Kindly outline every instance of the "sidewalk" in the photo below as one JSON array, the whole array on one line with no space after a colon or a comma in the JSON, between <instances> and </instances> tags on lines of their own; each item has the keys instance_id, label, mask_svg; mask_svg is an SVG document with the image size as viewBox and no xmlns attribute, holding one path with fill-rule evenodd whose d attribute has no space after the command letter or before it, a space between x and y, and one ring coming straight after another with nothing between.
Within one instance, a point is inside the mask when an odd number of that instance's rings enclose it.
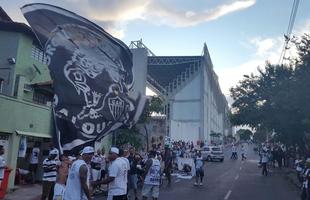
<instances>
[{"instance_id":1,"label":"sidewalk","mask_svg":"<svg viewBox=\"0 0 310 200\"><path fill-rule=\"evenodd\" d=\"M290 169L286 168L285 171L285 179L286 179L293 185L297 188L299 189L301 188L301 184L298 179L296 173L297 172L293 169Z\"/></svg>"},{"instance_id":2,"label":"sidewalk","mask_svg":"<svg viewBox=\"0 0 310 200\"><path fill-rule=\"evenodd\" d=\"M4 200L40 200L42 191L42 188L40 184L35 184L33 185L25 185L21 186L13 192L9 193L5 196Z\"/></svg>"}]
</instances>

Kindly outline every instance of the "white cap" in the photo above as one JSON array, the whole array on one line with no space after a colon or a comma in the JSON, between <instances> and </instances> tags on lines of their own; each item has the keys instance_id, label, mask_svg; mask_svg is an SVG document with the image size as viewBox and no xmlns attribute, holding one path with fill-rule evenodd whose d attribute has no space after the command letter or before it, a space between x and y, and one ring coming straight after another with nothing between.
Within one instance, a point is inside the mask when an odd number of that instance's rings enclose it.
<instances>
[{"instance_id":1,"label":"white cap","mask_svg":"<svg viewBox=\"0 0 310 200\"><path fill-rule=\"evenodd\" d=\"M110 152L113 153L117 154L118 156L119 152L119 149L115 147L111 147Z\"/></svg>"},{"instance_id":2,"label":"white cap","mask_svg":"<svg viewBox=\"0 0 310 200\"><path fill-rule=\"evenodd\" d=\"M49 155L58 155L59 153L58 149L54 148L55 149L50 150Z\"/></svg>"},{"instance_id":3,"label":"white cap","mask_svg":"<svg viewBox=\"0 0 310 200\"><path fill-rule=\"evenodd\" d=\"M85 154L89 154L94 153L94 148L90 146L88 146L84 147L84 149L82 151L81 155Z\"/></svg>"},{"instance_id":4,"label":"white cap","mask_svg":"<svg viewBox=\"0 0 310 200\"><path fill-rule=\"evenodd\" d=\"M70 156L68 156L69 161L73 161L76 160L76 157Z\"/></svg>"}]
</instances>

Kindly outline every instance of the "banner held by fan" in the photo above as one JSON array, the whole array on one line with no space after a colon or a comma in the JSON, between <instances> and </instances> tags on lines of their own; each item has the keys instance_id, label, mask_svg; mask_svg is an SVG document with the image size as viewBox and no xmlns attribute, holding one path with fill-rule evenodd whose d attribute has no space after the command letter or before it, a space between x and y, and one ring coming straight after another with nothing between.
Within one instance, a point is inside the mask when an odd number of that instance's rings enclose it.
<instances>
[{"instance_id":1,"label":"banner held by fan","mask_svg":"<svg viewBox=\"0 0 310 200\"><path fill-rule=\"evenodd\" d=\"M124 125L130 127L137 121L143 109L145 102L145 97L140 96L136 98L130 97L129 94L134 82L132 55L128 47L121 41L113 37L97 25L86 19L74 13L53 5L35 3L26 5L21 8L24 15L41 44L47 58L48 65L53 82L54 92L54 112L58 139L60 146L63 150L69 150L77 146L90 142L101 139L112 131Z\"/></svg>"}]
</instances>

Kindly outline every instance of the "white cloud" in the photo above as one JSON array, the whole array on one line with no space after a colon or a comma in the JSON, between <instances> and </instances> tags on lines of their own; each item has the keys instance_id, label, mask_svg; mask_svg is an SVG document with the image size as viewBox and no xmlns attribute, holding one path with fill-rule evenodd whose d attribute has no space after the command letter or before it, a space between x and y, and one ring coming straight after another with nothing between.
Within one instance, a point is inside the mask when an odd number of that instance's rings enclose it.
<instances>
[{"instance_id":1,"label":"white cloud","mask_svg":"<svg viewBox=\"0 0 310 200\"><path fill-rule=\"evenodd\" d=\"M231 13L248 8L255 4L256 0L219 0L217 6L201 9L197 2L196 10L184 10L178 7L186 2L183 0L178 0L179 5L171 4L171 0L54 0L53 4L77 13L98 23L106 28L113 34L117 34L119 37L123 37L127 26L131 21L139 19L151 23L158 25L162 25L162 24L174 27L182 27L193 26L202 23L214 20ZM14 11L13 18L18 20L22 19L21 13L16 13L19 7L27 3L41 2L46 3L51 3L47 0L20 0L10 11Z\"/></svg>"},{"instance_id":2,"label":"white cloud","mask_svg":"<svg viewBox=\"0 0 310 200\"><path fill-rule=\"evenodd\" d=\"M219 76L219 80L221 88L224 94L228 97L229 95L229 89L237 84L241 80L244 78L243 75L248 75L252 73L257 73L257 67L264 67L267 61L272 64L278 64L283 47L284 43L284 36L278 36L276 37L255 37L251 39L246 42L242 42L246 48L251 48L255 49L255 51L249 60L236 66L229 68L215 70ZM296 28L293 34L298 37L302 36L305 33L309 33L310 27L310 20L305 22ZM291 57L297 57L296 50L293 44L290 43L289 48L286 53L286 58ZM284 59L284 63L288 63L288 61ZM231 100L230 98L227 99Z\"/></svg>"},{"instance_id":3,"label":"white cloud","mask_svg":"<svg viewBox=\"0 0 310 200\"><path fill-rule=\"evenodd\" d=\"M214 8L206 9L202 11L184 10L180 10L167 5L162 2L164 1L152 0L147 6L146 11L143 15L145 20L155 23L164 24L175 27L182 27L193 26L201 23L210 21L214 20L231 13L250 7L255 4L256 0L236 0L229 3L223 3Z\"/></svg>"},{"instance_id":4,"label":"white cloud","mask_svg":"<svg viewBox=\"0 0 310 200\"><path fill-rule=\"evenodd\" d=\"M78 9L86 13L86 15L93 19L100 21L112 21L119 23L127 22L138 19L144 20L148 22L161 25L162 24L175 27L183 27L196 25L205 22L217 19L230 13L245 9L255 4L256 0L234 0L227 3L223 0L221 2L216 8L209 8L202 11L186 10L178 9L177 5L171 6L167 0L125 0L121 1L109 0L80 0L84 6ZM182 0L180 0L178 4L182 4Z\"/></svg>"},{"instance_id":5,"label":"white cloud","mask_svg":"<svg viewBox=\"0 0 310 200\"><path fill-rule=\"evenodd\" d=\"M274 39L270 38L263 39L261 38L254 38L250 40L251 45L252 44L254 44L257 49L257 53L259 56L263 56L269 52L272 51L275 46L279 44L277 44L278 41ZM282 41L281 39L280 41Z\"/></svg>"},{"instance_id":6,"label":"white cloud","mask_svg":"<svg viewBox=\"0 0 310 200\"><path fill-rule=\"evenodd\" d=\"M230 88L238 83L238 81L243 79L243 75L247 74L251 74L252 72L256 71L257 67L262 65L263 63L264 65L264 60L260 59L253 59L234 67L230 68L216 70L217 73L219 77L219 81L221 88L221 89L225 96L229 96L229 90Z\"/></svg>"},{"instance_id":7,"label":"white cloud","mask_svg":"<svg viewBox=\"0 0 310 200\"><path fill-rule=\"evenodd\" d=\"M219 76L219 80L221 88L223 92L226 96L229 96L229 89L233 86L235 86L238 82L244 78L243 75L248 75L252 73L257 73L257 68L265 66L266 62L267 61L273 64L278 64L283 45L284 40L280 37L268 38L260 37L256 37L247 41L247 45L255 49L255 51L249 60L236 66L229 68L222 69L216 70Z\"/></svg>"}]
</instances>

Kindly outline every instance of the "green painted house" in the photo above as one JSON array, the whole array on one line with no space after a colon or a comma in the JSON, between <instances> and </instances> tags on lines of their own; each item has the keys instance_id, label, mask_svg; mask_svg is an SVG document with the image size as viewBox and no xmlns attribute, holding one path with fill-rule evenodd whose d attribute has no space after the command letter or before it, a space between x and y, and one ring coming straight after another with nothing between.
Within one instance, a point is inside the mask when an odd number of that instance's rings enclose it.
<instances>
[{"instance_id":1,"label":"green painted house","mask_svg":"<svg viewBox=\"0 0 310 200\"><path fill-rule=\"evenodd\" d=\"M14 189L18 179L16 175L18 171L23 171L18 169L24 169L24 171L29 169L29 155L35 143L40 142L41 155L40 156L40 164L48 154L49 150L52 145L52 139L53 125L51 104L53 96L52 82L50 77L46 58L43 52L40 48L39 42L29 26L23 23L14 22L0 6L0 145L3 145L5 149L5 157L7 165L12 169L9 180L9 190ZM112 137L108 136L101 141L95 143L95 148L109 147L111 143ZM27 148L26 156L20 155L19 152L21 141L27 141ZM40 181L42 176L42 169L39 163L39 169L36 175L36 180Z\"/></svg>"},{"instance_id":2,"label":"green painted house","mask_svg":"<svg viewBox=\"0 0 310 200\"><path fill-rule=\"evenodd\" d=\"M19 157L19 148L21 137L27 138L27 146L28 150L32 148L34 141L41 141L42 157L46 152L51 142L52 123L51 118L51 102L53 94L49 73L46 63L46 58L39 47L39 43L32 31L26 24L13 22L0 6L0 145L4 146L6 151L5 156L7 164L12 170L9 181L9 189L14 188L14 183L16 168L20 168L27 169L27 158ZM40 171L37 175L39 180Z\"/></svg>"}]
</instances>

